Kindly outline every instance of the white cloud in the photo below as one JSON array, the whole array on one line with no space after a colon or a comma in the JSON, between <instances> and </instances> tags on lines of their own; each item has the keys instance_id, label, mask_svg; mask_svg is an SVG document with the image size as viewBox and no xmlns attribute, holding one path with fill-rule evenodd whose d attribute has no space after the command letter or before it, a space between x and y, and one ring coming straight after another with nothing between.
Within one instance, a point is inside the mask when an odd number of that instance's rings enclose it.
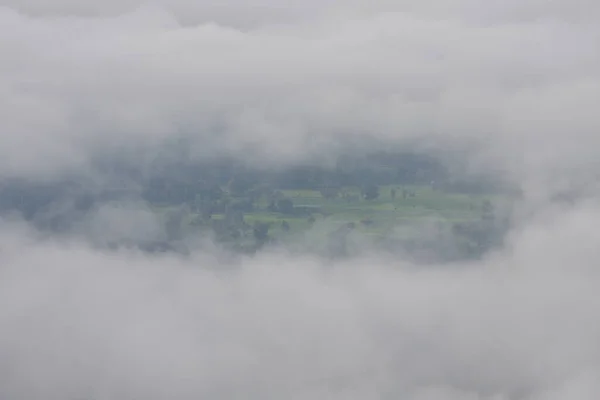
<instances>
[{"instance_id":1,"label":"white cloud","mask_svg":"<svg viewBox=\"0 0 600 400\"><path fill-rule=\"evenodd\" d=\"M0 340L1 394L5 399L87 397L120 399L133 397L186 399L191 397L244 398L360 398L393 395L411 399L553 399L568 395L590 400L598 396L597 376L600 358L595 345L599 331L597 288L600 276L595 265L600 237L597 233L598 209L592 206L554 215L515 234L511 246L481 263L451 267L418 269L401 261L377 257L360 258L332 265L309 257L291 257L282 253L246 258L228 268L208 253L199 253L186 260L126 253L103 254L81 246L4 240L13 246L3 246L0 286L0 323L4 330ZM4 239L20 237L10 233Z\"/></svg>"},{"instance_id":2,"label":"white cloud","mask_svg":"<svg viewBox=\"0 0 600 400\"><path fill-rule=\"evenodd\" d=\"M179 133L194 136L199 153L218 148L244 156L251 149L258 149L261 160L289 161L305 157L307 153L328 153L349 134L373 135L390 140L437 135L440 141L480 141L486 159L519 175L544 171L560 153L565 163L585 162L595 158L591 151L597 143L598 120L594 111L598 102L599 28L570 16L595 15L595 7L584 13L585 3L556 2L547 6L533 1L493 8L500 15L534 13L539 19L500 18L496 22L474 17L475 2L451 2L455 9L443 8L440 2L398 2L394 12L382 12L392 7L384 2L372 4L370 12L362 2L344 7L333 3L323 7L308 3L304 7L312 18L266 21L249 29L228 27L226 19L214 18L215 24L199 20L200 25L182 25L179 20L191 3L179 2L132 9L133 3L86 6L57 2L8 4L0 13L4 60L0 78L5 85L0 97L4 133L0 139L3 169L18 174L39 174L81 165L102 147L150 145ZM246 17L243 4L223 5L225 16ZM61 12L62 16L47 15L48 7ZM98 14L97 7L107 7L112 13ZM198 7L213 5L200 2ZM286 9L302 6L290 4Z\"/></svg>"},{"instance_id":3,"label":"white cloud","mask_svg":"<svg viewBox=\"0 0 600 400\"><path fill-rule=\"evenodd\" d=\"M441 145L468 146L475 167L494 167L521 182L530 201L523 214L545 204L554 189L580 185L591 201L568 209L536 210L538 219L525 219L511 232L509 244L482 262L421 270L401 260L372 256L338 263L277 253L241 259L241 266L202 251L187 259L94 251L73 240L61 244L30 239L30 234L5 223L0 245L0 397L8 399L120 398L383 398L391 393L411 399L597 399L600 356L595 349L598 335L598 214L596 186L584 186L597 176L599 77L598 2L584 1L416 1L293 2L288 5L173 1L142 7L140 2L0 1L0 172L2 176L54 176L83 171L93 156L107 152L151 147L179 134L192 135L197 154L213 154L217 148L240 156L285 163L331 150L354 135L369 135L392 141L433 136ZM118 237L159 235L156 221L142 209L124 210L104 209L88 223L91 231Z\"/></svg>"}]
</instances>

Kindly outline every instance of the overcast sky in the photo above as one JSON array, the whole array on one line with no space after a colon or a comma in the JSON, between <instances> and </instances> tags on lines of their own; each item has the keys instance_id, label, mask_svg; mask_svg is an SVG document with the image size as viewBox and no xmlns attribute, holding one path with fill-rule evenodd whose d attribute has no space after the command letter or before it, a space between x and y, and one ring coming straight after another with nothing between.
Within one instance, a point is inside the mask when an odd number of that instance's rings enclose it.
<instances>
[{"instance_id":1,"label":"overcast sky","mask_svg":"<svg viewBox=\"0 0 600 400\"><path fill-rule=\"evenodd\" d=\"M376 254L334 264L315 258L265 252L231 266L210 251L197 251L187 260L127 253L103 253L75 240L41 240L21 224L4 222L0 228L0 396L4 399L298 399L527 400L598 399L600 395L599 288L600 208L594 187L588 187L591 198L562 209L548 206L548 196L558 187L597 176L600 139L600 2L591 0L462 0L240 1L152 1L0 0L0 176L7 177L54 178L85 170L96 155L152 147L182 135L191 138L198 158L218 151L264 162L286 163L332 152L349 137L373 137L396 144L406 139L435 138L434 143L467 149L472 164L512 178L527 192L525 209L537 208L536 217L514 226L506 246L477 263L419 270L408 262ZM148 210L103 210L90 224L103 233L157 229Z\"/></svg>"}]
</instances>

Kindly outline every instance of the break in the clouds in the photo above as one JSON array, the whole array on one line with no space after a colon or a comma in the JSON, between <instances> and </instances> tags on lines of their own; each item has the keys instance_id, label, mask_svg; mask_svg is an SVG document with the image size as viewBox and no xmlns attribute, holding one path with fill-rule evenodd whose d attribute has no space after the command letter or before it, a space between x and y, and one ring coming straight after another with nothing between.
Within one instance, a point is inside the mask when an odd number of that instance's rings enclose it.
<instances>
[{"instance_id":1,"label":"break in the clouds","mask_svg":"<svg viewBox=\"0 0 600 400\"><path fill-rule=\"evenodd\" d=\"M391 142L431 137L440 148L450 144L469 148L475 165L494 168L518 176L544 174L548 167L589 169L595 158L599 121L596 110L600 97L600 44L596 2L485 2L460 1L438 2L305 2L253 4L238 2L71 2L3 1L0 10L0 47L3 61L0 68L1 164L4 174L44 176L85 168L93 155L120 147L135 149L156 146L173 137L193 137L192 153L199 157L221 152L261 162L293 162L311 156L333 154L351 139L371 137Z\"/></svg>"}]
</instances>

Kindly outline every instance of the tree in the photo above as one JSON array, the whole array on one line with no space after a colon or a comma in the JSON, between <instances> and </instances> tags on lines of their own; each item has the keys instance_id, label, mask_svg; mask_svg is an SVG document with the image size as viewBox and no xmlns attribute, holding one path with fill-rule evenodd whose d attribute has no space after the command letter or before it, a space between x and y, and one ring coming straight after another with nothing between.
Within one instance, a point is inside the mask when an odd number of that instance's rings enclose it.
<instances>
[{"instance_id":1,"label":"tree","mask_svg":"<svg viewBox=\"0 0 600 400\"><path fill-rule=\"evenodd\" d=\"M373 200L379 197L379 190L378 186L373 184L368 184L363 190L363 195L366 200Z\"/></svg>"},{"instance_id":2,"label":"tree","mask_svg":"<svg viewBox=\"0 0 600 400\"><path fill-rule=\"evenodd\" d=\"M268 237L269 225L270 224L258 221L254 223L253 230L253 235L256 240L260 243L264 243L267 239Z\"/></svg>"},{"instance_id":3,"label":"tree","mask_svg":"<svg viewBox=\"0 0 600 400\"><path fill-rule=\"evenodd\" d=\"M207 185L203 187L199 193L203 201L213 201L213 202L221 200L225 194L219 185L215 184L210 184L212 185Z\"/></svg>"},{"instance_id":4,"label":"tree","mask_svg":"<svg viewBox=\"0 0 600 400\"><path fill-rule=\"evenodd\" d=\"M268 206L267 205L267 210L271 212L276 212L277 210L277 206L274 200L271 200Z\"/></svg>"},{"instance_id":5,"label":"tree","mask_svg":"<svg viewBox=\"0 0 600 400\"><path fill-rule=\"evenodd\" d=\"M334 187L324 187L319 190L322 197L329 200L338 197L339 193L339 189L338 189Z\"/></svg>"},{"instance_id":6,"label":"tree","mask_svg":"<svg viewBox=\"0 0 600 400\"><path fill-rule=\"evenodd\" d=\"M228 189L230 193L234 196L239 197L244 196L253 186L253 182L240 175L234 177L229 181L228 185Z\"/></svg>"},{"instance_id":7,"label":"tree","mask_svg":"<svg viewBox=\"0 0 600 400\"><path fill-rule=\"evenodd\" d=\"M485 199L482 204L482 211L481 216L482 220L489 221L490 221L494 220L495 216L495 210L493 204L487 199Z\"/></svg>"},{"instance_id":8,"label":"tree","mask_svg":"<svg viewBox=\"0 0 600 400\"><path fill-rule=\"evenodd\" d=\"M396 189L392 188L390 191L390 193L392 201L394 201L396 197Z\"/></svg>"},{"instance_id":9,"label":"tree","mask_svg":"<svg viewBox=\"0 0 600 400\"><path fill-rule=\"evenodd\" d=\"M282 199L286 197L285 196L282 191L276 190L275 190L270 193L269 197L271 201L277 201Z\"/></svg>"},{"instance_id":10,"label":"tree","mask_svg":"<svg viewBox=\"0 0 600 400\"><path fill-rule=\"evenodd\" d=\"M288 198L284 198L277 201L277 207L278 211L284 214L293 214L294 212L294 205L292 200Z\"/></svg>"}]
</instances>

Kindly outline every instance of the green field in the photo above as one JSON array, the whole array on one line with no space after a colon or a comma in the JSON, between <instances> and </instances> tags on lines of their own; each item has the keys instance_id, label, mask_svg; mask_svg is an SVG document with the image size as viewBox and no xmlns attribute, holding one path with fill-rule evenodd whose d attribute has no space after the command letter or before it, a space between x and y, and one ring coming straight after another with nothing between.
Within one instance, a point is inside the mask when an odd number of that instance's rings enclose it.
<instances>
[{"instance_id":1,"label":"green field","mask_svg":"<svg viewBox=\"0 0 600 400\"><path fill-rule=\"evenodd\" d=\"M433 189L429 186L408 186L383 186L379 188L379 196L373 200L365 200L361 195L360 189L355 187L342 188L338 197L329 199L324 198L318 190L280 190L280 195L292 201L295 209L305 209L311 215L268 211L269 199L263 197L257 201L255 210L244 214L244 222L249 225L260 223L270 224L269 234L273 237L283 237L304 232L310 229L312 234L317 234L319 225L326 225L329 231L350 222L354 223L357 230L368 235L380 235L410 236L411 227L425 223L434 224L442 229L455 223L476 221L481 218L482 205L485 200L496 202L500 199L489 196L449 193ZM212 219L221 219L223 215L213 215ZM392 197L392 189L396 189L396 197ZM287 224L288 229L283 229L282 224Z\"/></svg>"}]
</instances>

